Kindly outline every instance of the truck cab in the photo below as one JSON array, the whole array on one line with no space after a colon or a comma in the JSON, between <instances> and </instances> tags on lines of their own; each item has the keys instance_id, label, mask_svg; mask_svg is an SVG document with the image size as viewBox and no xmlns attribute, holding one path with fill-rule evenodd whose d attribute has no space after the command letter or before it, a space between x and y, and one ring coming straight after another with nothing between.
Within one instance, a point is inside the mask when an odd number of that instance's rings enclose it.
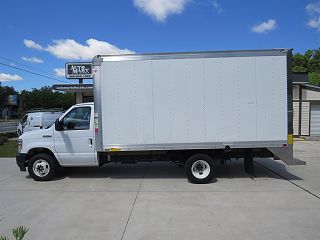
<instances>
[{"instance_id":1,"label":"truck cab","mask_svg":"<svg viewBox=\"0 0 320 240\"><path fill-rule=\"evenodd\" d=\"M76 166L96 166L98 165L94 143L94 136L93 117L94 107L93 103L82 103L73 106L60 117L51 126L46 129L42 129L25 133L19 137L18 144L19 148L17 158L17 163L22 171L28 169L30 176L37 180L48 180L52 178L59 167Z\"/></svg>"}]
</instances>

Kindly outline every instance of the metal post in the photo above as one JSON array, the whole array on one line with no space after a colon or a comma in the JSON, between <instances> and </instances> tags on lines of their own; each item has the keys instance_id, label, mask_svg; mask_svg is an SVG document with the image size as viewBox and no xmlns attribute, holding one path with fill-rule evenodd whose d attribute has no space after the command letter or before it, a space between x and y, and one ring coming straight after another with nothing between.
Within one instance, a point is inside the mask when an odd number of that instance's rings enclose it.
<instances>
[{"instance_id":1,"label":"metal post","mask_svg":"<svg viewBox=\"0 0 320 240\"><path fill-rule=\"evenodd\" d=\"M301 124L302 120L302 87L299 83L299 113L298 120L299 118L298 122L299 120L298 131L298 135L299 137L301 136L302 122Z\"/></svg>"},{"instance_id":2,"label":"metal post","mask_svg":"<svg viewBox=\"0 0 320 240\"><path fill-rule=\"evenodd\" d=\"M83 79L79 79L79 85L82 84L83 84ZM81 93L82 97L81 103L83 103L83 93ZM76 95L78 94L77 92ZM77 97L75 98L77 99ZM77 100L76 101L77 104Z\"/></svg>"}]
</instances>

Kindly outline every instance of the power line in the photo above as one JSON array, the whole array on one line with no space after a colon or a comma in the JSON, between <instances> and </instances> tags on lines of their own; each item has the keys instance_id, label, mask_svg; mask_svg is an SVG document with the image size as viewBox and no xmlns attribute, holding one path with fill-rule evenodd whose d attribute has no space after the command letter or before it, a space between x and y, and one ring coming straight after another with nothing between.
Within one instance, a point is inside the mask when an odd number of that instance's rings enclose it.
<instances>
[{"instance_id":1,"label":"power line","mask_svg":"<svg viewBox=\"0 0 320 240\"><path fill-rule=\"evenodd\" d=\"M5 61L16 63L16 64L24 66L34 70L48 74L52 74L48 72L40 69L38 69L29 65L25 64L21 62L18 62L18 61L3 57L0 56L0 59L7 60Z\"/></svg>"},{"instance_id":2,"label":"power line","mask_svg":"<svg viewBox=\"0 0 320 240\"><path fill-rule=\"evenodd\" d=\"M12 66L8 64L1 62L0 61L0 65L2 65L12 68L22 71L32 74L46 78L57 81L65 83L69 83L68 82L58 79L48 76L34 72L21 68L14 66Z\"/></svg>"}]
</instances>

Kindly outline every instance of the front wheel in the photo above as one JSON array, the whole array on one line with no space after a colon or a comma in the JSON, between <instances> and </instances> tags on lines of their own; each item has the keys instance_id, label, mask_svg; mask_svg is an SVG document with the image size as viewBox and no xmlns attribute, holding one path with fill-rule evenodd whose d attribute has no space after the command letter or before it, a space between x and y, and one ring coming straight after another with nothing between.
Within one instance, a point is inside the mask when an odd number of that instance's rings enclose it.
<instances>
[{"instance_id":1,"label":"front wheel","mask_svg":"<svg viewBox=\"0 0 320 240\"><path fill-rule=\"evenodd\" d=\"M185 167L185 171L188 178L190 182L197 183L208 183L213 178L214 174L214 163L213 159L209 156L205 154L198 154L191 156L186 162Z\"/></svg>"},{"instance_id":2,"label":"front wheel","mask_svg":"<svg viewBox=\"0 0 320 240\"><path fill-rule=\"evenodd\" d=\"M39 181L47 181L53 179L56 173L57 168L57 164L55 159L53 156L46 154L40 153L42 154L37 154L30 159L28 163L28 171L30 175L34 180Z\"/></svg>"}]
</instances>

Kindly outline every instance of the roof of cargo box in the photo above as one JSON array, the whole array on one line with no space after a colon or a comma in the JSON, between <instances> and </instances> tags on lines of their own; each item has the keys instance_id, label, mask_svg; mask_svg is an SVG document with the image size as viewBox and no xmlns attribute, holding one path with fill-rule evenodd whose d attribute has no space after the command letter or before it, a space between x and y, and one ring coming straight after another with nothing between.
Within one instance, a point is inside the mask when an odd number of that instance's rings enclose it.
<instances>
[{"instance_id":1,"label":"roof of cargo box","mask_svg":"<svg viewBox=\"0 0 320 240\"><path fill-rule=\"evenodd\" d=\"M280 49L274 49L252 50L238 50L216 51L208 51L186 52L176 52L154 53L132 54L106 55L98 55L94 57L92 61L94 65L100 65L101 62L106 61L119 61L142 60L149 60L172 59L197 58L207 58L230 57L241 57L264 56L283 56L288 54L293 49L278 48Z\"/></svg>"}]
</instances>

